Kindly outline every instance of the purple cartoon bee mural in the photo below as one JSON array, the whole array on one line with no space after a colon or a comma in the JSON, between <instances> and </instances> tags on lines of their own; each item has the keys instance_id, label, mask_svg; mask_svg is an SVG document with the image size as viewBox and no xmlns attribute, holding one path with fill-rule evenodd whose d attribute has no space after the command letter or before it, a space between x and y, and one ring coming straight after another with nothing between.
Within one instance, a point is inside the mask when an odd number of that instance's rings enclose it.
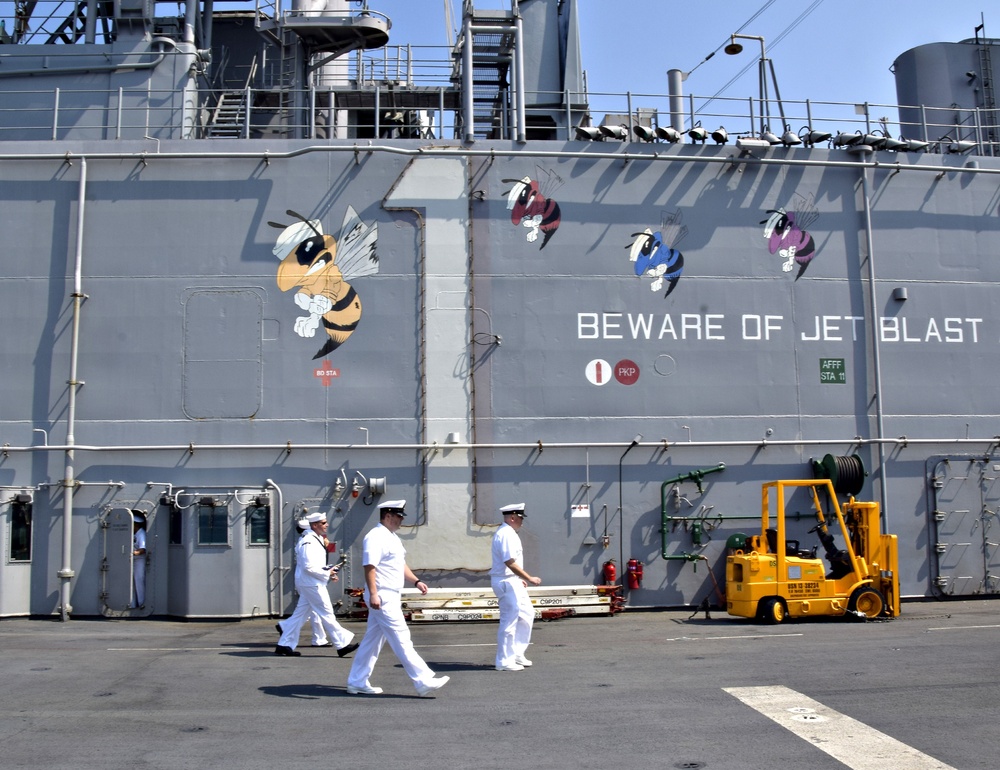
<instances>
[{"instance_id":1,"label":"purple cartoon bee mural","mask_svg":"<svg viewBox=\"0 0 1000 770\"><path fill-rule=\"evenodd\" d=\"M633 242L627 246L630 260L634 265L634 273L638 278L651 278L650 291L659 291L666 280L668 287L664 297L669 296L676 286L683 272L684 264L683 254L675 247L688 233L687 225L683 225L681 211L664 212L659 229L654 233L649 227L639 233L633 233Z\"/></svg>"},{"instance_id":2,"label":"purple cartoon bee mural","mask_svg":"<svg viewBox=\"0 0 1000 770\"><path fill-rule=\"evenodd\" d=\"M796 278L800 277L817 252L813 236L805 229L817 219L818 215L811 197L807 198L798 197L800 202L792 211L781 208L767 211L769 218L760 222L765 225L763 235L767 240L769 252L777 255L785 260L782 265L782 271L787 272L792 271L796 263L800 266Z\"/></svg>"},{"instance_id":3,"label":"purple cartoon bee mural","mask_svg":"<svg viewBox=\"0 0 1000 770\"><path fill-rule=\"evenodd\" d=\"M511 213L511 221L515 226L520 225L528 229L526 238L529 243L535 242L541 232L542 240L539 249L544 248L561 224L561 214L559 204L549 196L562 184L562 179L554 173L540 170L538 175L543 182L525 176L519 180L511 179L503 179L503 183L513 183L512 189L506 193L507 199L507 208ZM543 184L546 189L544 195L542 188Z\"/></svg>"}]
</instances>

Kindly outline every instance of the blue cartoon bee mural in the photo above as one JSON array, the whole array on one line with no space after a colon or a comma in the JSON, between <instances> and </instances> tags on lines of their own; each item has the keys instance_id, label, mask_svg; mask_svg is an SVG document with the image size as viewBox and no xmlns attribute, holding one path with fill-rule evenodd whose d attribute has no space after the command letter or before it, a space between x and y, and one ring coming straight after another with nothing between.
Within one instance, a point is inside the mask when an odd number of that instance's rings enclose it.
<instances>
[{"instance_id":1,"label":"blue cartoon bee mural","mask_svg":"<svg viewBox=\"0 0 1000 770\"><path fill-rule=\"evenodd\" d=\"M562 180L556 173L539 170L538 177L544 181L545 193L543 195L542 184L526 175L519 180L511 179L503 179L503 183L513 183L512 189L506 193L507 199L507 208L511 213L511 222L516 226L520 225L528 229L526 238L529 243L536 242L540 232L543 236L539 249L544 248L561 224L561 211L558 203L549 196L562 184Z\"/></svg>"},{"instance_id":2,"label":"blue cartoon bee mural","mask_svg":"<svg viewBox=\"0 0 1000 770\"><path fill-rule=\"evenodd\" d=\"M682 215L680 211L664 212L659 230L653 232L649 227L639 233L632 233L633 242L624 248L629 249L629 259L634 265L634 274L640 278L651 278L650 290L655 292L661 289L665 281L669 283L664 297L668 297L675 288L684 270L684 256L675 246L688 234L687 226L682 223Z\"/></svg>"},{"instance_id":3,"label":"blue cartoon bee mural","mask_svg":"<svg viewBox=\"0 0 1000 770\"><path fill-rule=\"evenodd\" d=\"M281 260L277 270L277 285L283 293L297 288L294 300L296 305L308 314L297 318L294 329L300 337L313 338L321 325L328 338L313 358L317 359L335 350L347 340L358 326L362 312L361 299L349 281L356 278L378 274L379 263L376 251L377 223L363 223L353 208L348 205L338 239L324 233L320 220L307 218L291 210L285 212L299 221L286 225L268 221L270 226L282 229L273 248L274 255Z\"/></svg>"},{"instance_id":4,"label":"blue cartoon bee mural","mask_svg":"<svg viewBox=\"0 0 1000 770\"><path fill-rule=\"evenodd\" d=\"M805 229L818 218L818 213L811 197L805 198L798 196L799 200L794 211L781 208L767 211L768 219L760 221L764 226L763 237L768 240L768 249L771 254L776 254L785 260L782 264L782 271L791 272L796 264L800 265L796 278L800 277L817 252L813 236Z\"/></svg>"}]
</instances>

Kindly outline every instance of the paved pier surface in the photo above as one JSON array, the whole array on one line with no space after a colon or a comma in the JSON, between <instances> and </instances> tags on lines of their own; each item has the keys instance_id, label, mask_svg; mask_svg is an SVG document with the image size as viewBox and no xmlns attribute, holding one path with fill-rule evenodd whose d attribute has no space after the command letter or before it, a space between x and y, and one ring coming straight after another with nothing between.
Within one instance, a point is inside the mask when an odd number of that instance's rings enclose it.
<instances>
[{"instance_id":1,"label":"paved pier surface","mask_svg":"<svg viewBox=\"0 0 1000 770\"><path fill-rule=\"evenodd\" d=\"M386 691L382 696L349 696L344 688L351 659L339 659L333 649L311 648L304 633L301 658L274 657L274 619L233 622L11 619L0 620L0 768L316 768L707 768L911 769L997 767L997 694L1000 690L1000 602L906 603L902 618L891 622L811 621L764 627L718 613L649 612L537 622L529 655L536 665L520 673L494 671L495 623L416 624L412 630L419 651L437 672L452 679L434 698L419 698L387 646L371 680ZM345 623L360 636L364 622Z\"/></svg>"}]
</instances>

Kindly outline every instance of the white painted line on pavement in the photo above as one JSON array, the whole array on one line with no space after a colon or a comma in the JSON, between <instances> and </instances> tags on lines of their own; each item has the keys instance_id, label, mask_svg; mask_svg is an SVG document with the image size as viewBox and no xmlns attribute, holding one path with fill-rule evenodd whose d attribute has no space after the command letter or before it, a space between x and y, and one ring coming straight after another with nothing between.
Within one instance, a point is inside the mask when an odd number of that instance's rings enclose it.
<instances>
[{"instance_id":1,"label":"white painted line on pavement","mask_svg":"<svg viewBox=\"0 0 1000 770\"><path fill-rule=\"evenodd\" d=\"M220 646L216 647L185 647L163 648L143 648L139 647L121 648L107 648L107 651L119 652L158 651L182 651L186 652L195 651L242 651L257 650L261 648L257 647L226 646ZM422 648L433 647L497 647L495 642L488 643L435 644L433 643L413 646Z\"/></svg>"},{"instance_id":2,"label":"white painted line on pavement","mask_svg":"<svg viewBox=\"0 0 1000 770\"><path fill-rule=\"evenodd\" d=\"M668 638L664 641L672 642L673 641L695 641L718 640L733 640L773 638L802 637L803 633L785 633L783 634L770 634L738 635L725 636L703 637L693 637L687 636Z\"/></svg>"},{"instance_id":3,"label":"white painted line on pavement","mask_svg":"<svg viewBox=\"0 0 1000 770\"><path fill-rule=\"evenodd\" d=\"M956 769L850 717L844 715L791 689L781 686L722 688L734 697L839 761L853 770L954 770Z\"/></svg>"},{"instance_id":4,"label":"white painted line on pavement","mask_svg":"<svg viewBox=\"0 0 1000 770\"><path fill-rule=\"evenodd\" d=\"M995 624L993 625L983 625L963 626L941 627L933 627L926 629L929 631L942 631L957 630L980 629L985 629L1000 628L1000 624Z\"/></svg>"}]
</instances>

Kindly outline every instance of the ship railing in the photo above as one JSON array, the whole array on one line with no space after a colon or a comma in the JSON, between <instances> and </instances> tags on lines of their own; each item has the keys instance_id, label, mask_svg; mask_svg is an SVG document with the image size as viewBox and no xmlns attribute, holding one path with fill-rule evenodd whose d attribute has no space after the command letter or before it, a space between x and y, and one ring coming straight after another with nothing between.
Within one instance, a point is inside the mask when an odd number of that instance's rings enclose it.
<instances>
[{"instance_id":1,"label":"ship railing","mask_svg":"<svg viewBox=\"0 0 1000 770\"><path fill-rule=\"evenodd\" d=\"M874 149L952 153L993 156L1000 155L1000 138L997 134L998 115L995 109L886 104L865 102L851 103L804 100L762 101L758 98L704 97L689 94L679 100L663 94L589 92L578 100L587 102L588 110L575 125L565 125L561 138L585 138L595 132L575 131L581 127L627 128L627 141L645 141L636 126L651 128L653 142L717 143L723 136L730 145L737 139L755 140L747 144L762 143L791 146L810 145L846 148L860 144L874 145ZM613 132L602 132L601 139L614 141ZM571 94L562 97L565 105L575 100ZM672 128L678 133L657 130ZM567 120L573 114L567 109ZM825 134L829 137L814 141Z\"/></svg>"},{"instance_id":2,"label":"ship railing","mask_svg":"<svg viewBox=\"0 0 1000 770\"><path fill-rule=\"evenodd\" d=\"M848 149L855 144L875 144L875 149L1000 156L1000 138L996 135L1000 117L995 110L879 104L787 100L762 119L759 99L684 97L682 109L665 94L535 92L526 94L525 138L567 141L590 137L608 142L669 142L714 144L725 130L725 143L805 145ZM249 87L243 138L462 138L460 91L443 76L423 82L403 66L404 59L387 58L375 69L371 62L365 65L363 79L331 77L328 83L302 90ZM222 91L243 88L244 83L189 93L145 88L106 90L64 89L6 90L0 105L0 141L145 138L174 139L202 138ZM477 136L513 140L520 135L507 99ZM810 130L828 138L807 141ZM607 126L608 132L577 130ZM646 128L645 137L635 130L638 125Z\"/></svg>"}]
</instances>

